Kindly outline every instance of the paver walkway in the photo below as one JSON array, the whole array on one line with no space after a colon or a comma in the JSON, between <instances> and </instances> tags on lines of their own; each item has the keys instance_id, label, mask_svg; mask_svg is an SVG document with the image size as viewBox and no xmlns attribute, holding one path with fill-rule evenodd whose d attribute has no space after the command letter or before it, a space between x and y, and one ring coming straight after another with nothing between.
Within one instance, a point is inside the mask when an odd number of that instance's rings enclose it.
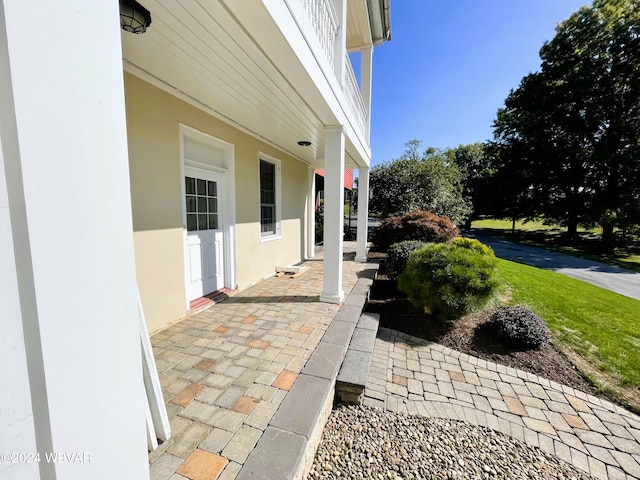
<instances>
[{"instance_id":1,"label":"paver walkway","mask_svg":"<svg viewBox=\"0 0 640 480\"><path fill-rule=\"evenodd\" d=\"M606 401L526 372L503 366L467 355L436 344L389 329L380 327L365 391L365 404L384 408L401 413L460 420L499 431L555 455L599 479L640 479L640 417Z\"/></svg>"},{"instance_id":2,"label":"paver walkway","mask_svg":"<svg viewBox=\"0 0 640 480\"><path fill-rule=\"evenodd\" d=\"M318 302L322 287L322 261L308 261L309 270L294 278L287 276L266 279L230 298L153 335L151 339L171 425L172 437L149 456L151 480L217 478L228 480L235 478L326 331L341 306ZM348 254L343 265L345 294L349 293L366 264L353 261L354 254ZM345 244L345 251L354 250L352 245Z\"/></svg>"}]
</instances>

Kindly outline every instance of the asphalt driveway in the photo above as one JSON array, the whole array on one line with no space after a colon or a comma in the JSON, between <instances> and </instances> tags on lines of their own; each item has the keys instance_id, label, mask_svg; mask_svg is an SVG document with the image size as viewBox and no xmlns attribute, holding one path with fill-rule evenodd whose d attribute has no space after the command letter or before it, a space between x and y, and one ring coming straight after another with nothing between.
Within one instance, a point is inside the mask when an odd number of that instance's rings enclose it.
<instances>
[{"instance_id":1,"label":"asphalt driveway","mask_svg":"<svg viewBox=\"0 0 640 480\"><path fill-rule=\"evenodd\" d=\"M475 238L493 249L497 257L508 260L554 271L564 275L578 279L640 301L640 273L635 272L614 266L533 247L520 245L503 239L484 234L474 229L467 230L466 236Z\"/></svg>"}]
</instances>

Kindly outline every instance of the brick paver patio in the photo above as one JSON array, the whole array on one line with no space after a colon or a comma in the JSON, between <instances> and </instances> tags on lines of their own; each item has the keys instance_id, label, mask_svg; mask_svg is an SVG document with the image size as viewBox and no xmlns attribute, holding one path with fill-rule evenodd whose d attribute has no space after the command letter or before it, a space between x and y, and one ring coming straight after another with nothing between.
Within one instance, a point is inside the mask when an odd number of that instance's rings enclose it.
<instances>
[{"instance_id":1,"label":"brick paver patio","mask_svg":"<svg viewBox=\"0 0 640 480\"><path fill-rule=\"evenodd\" d=\"M154 335L151 339L171 425L172 437L149 455L151 478L155 480L217 478L227 480L235 478L322 337L328 326L339 311L340 306L318 302L322 287L322 263L320 259L307 262L308 270L295 278L288 276L269 278ZM367 265L353 261L354 253L346 253L344 265L344 290L347 295L358 279L358 273ZM354 251L354 245L346 244L345 251Z\"/></svg>"}]
</instances>

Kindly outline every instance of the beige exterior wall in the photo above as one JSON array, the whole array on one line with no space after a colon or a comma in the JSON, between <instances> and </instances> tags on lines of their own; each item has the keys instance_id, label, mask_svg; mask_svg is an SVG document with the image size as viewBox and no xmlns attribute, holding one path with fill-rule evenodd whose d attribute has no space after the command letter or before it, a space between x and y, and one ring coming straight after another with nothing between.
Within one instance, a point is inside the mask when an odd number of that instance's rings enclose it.
<instances>
[{"instance_id":1,"label":"beige exterior wall","mask_svg":"<svg viewBox=\"0 0 640 480\"><path fill-rule=\"evenodd\" d=\"M125 72L125 85L135 251L138 283L149 331L156 331L188 314L186 307L184 251L182 220L180 137L179 124L185 125L234 145L235 153L236 230L236 260L237 288L243 289L273 274L276 266L297 263L304 257L307 183L308 166L150 84ZM260 242L259 203L259 162L261 152L281 161L282 208L282 238L266 242Z\"/></svg>"}]
</instances>

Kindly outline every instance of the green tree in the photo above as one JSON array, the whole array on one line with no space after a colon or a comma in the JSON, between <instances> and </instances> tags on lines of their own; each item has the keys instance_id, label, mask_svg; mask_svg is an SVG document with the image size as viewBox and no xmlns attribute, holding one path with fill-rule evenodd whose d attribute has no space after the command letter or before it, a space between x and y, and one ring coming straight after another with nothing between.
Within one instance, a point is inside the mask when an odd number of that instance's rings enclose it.
<instances>
[{"instance_id":1,"label":"green tree","mask_svg":"<svg viewBox=\"0 0 640 480\"><path fill-rule=\"evenodd\" d=\"M578 224L592 225L598 223L603 227L603 244L606 249L613 247L613 231L625 219L633 219L640 187L640 3L636 0L595 0L592 5L583 7L557 27L555 37L541 48L541 70L524 78L518 88L510 93L495 121L492 148L500 166L509 174L508 178L525 177L529 185L522 185L531 201L528 213L542 215L547 219L567 226L568 234L575 234Z\"/></svg>"},{"instance_id":2,"label":"green tree","mask_svg":"<svg viewBox=\"0 0 640 480\"><path fill-rule=\"evenodd\" d=\"M487 195L490 199L486 204L486 208L483 213L499 218L506 218L512 221L512 229L515 230L516 220L523 219L531 220L538 215L535 202L533 198L532 181L529 172L521 170L519 163L513 159L524 160L529 152L520 141L507 144L487 143L485 151L490 160L494 169L491 174L486 180L487 184Z\"/></svg>"},{"instance_id":3,"label":"green tree","mask_svg":"<svg viewBox=\"0 0 640 480\"><path fill-rule=\"evenodd\" d=\"M556 119L565 115L561 105L556 104L550 91L549 85L543 73L534 73L524 77L518 89L512 91L505 101L505 107L499 110L494 125L494 141L488 143L486 150L492 159L495 171L492 181L492 187L495 197L496 215L511 219L531 219L542 216L550 221L566 226L570 234L575 234L578 224L587 221L585 205L589 201L591 193L584 185L586 163L575 153L580 151L572 141L573 137L557 125Z\"/></svg>"},{"instance_id":4,"label":"green tree","mask_svg":"<svg viewBox=\"0 0 640 480\"><path fill-rule=\"evenodd\" d=\"M445 153L449 159L457 165L461 173L461 180L463 187L463 195L469 198L473 206L473 217L477 217L484 214L491 214L495 209L492 203L494 197L492 194L493 187L492 178L495 174L495 169L490 157L487 153L485 144L479 142L446 149Z\"/></svg>"},{"instance_id":5,"label":"green tree","mask_svg":"<svg viewBox=\"0 0 640 480\"><path fill-rule=\"evenodd\" d=\"M429 211L441 216L446 215L456 224L462 224L471 211L470 202L462 196L462 176L456 164L450 160L443 151L431 147L421 153L421 142L416 139L406 143L406 151L400 158L374 167L370 173L370 211L385 216L400 215L417 210Z\"/></svg>"}]
</instances>

